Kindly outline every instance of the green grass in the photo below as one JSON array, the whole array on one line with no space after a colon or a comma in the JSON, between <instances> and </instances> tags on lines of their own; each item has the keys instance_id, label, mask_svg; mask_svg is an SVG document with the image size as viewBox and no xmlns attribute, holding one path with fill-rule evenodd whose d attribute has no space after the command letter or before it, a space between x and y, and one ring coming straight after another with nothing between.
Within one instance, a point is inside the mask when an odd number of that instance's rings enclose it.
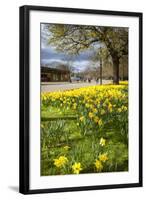
<instances>
[{"instance_id":1,"label":"green grass","mask_svg":"<svg viewBox=\"0 0 146 200\"><path fill-rule=\"evenodd\" d=\"M95 160L98 159L99 154L106 153L108 154L108 161L104 165L103 172L124 171L128 171L128 146L123 140L121 135L119 137L118 130L113 127L109 126L106 127L100 131L93 131L91 130L85 134L87 135L82 134L82 130L78 122L76 114L72 114L70 111L66 112L52 108L48 110L43 110L41 115L42 119L41 140L41 174L42 176L62 174L71 174L72 172L71 167L73 163L78 162L82 163L82 169L81 173L96 173L95 164ZM69 161L65 169L61 170L54 166L54 159L62 155L66 156ZM106 139L106 144L103 148L100 144L100 138L103 137ZM63 149L66 145L70 148L67 150Z\"/></svg>"}]
</instances>

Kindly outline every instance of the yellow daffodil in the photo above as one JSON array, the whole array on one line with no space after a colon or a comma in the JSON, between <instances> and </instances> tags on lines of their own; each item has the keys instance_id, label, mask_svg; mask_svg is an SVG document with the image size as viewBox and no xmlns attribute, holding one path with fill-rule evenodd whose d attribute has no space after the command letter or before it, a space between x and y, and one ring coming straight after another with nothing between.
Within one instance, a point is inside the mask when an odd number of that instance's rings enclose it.
<instances>
[{"instance_id":1,"label":"yellow daffodil","mask_svg":"<svg viewBox=\"0 0 146 200\"><path fill-rule=\"evenodd\" d=\"M75 174L79 174L82 169L81 164L82 163L79 163L75 162L72 166L73 173Z\"/></svg>"},{"instance_id":2,"label":"yellow daffodil","mask_svg":"<svg viewBox=\"0 0 146 200\"><path fill-rule=\"evenodd\" d=\"M122 110L125 111L127 111L127 107L126 106L122 106Z\"/></svg>"},{"instance_id":3,"label":"yellow daffodil","mask_svg":"<svg viewBox=\"0 0 146 200\"><path fill-rule=\"evenodd\" d=\"M91 112L89 112L89 118L91 118L91 120L94 116L95 115Z\"/></svg>"},{"instance_id":4,"label":"yellow daffodil","mask_svg":"<svg viewBox=\"0 0 146 200\"><path fill-rule=\"evenodd\" d=\"M112 105L113 104L109 103L108 108L109 112L112 112L113 108L112 110Z\"/></svg>"},{"instance_id":5,"label":"yellow daffodil","mask_svg":"<svg viewBox=\"0 0 146 200\"><path fill-rule=\"evenodd\" d=\"M96 169L99 173L101 170L102 172L103 166L100 160L96 160L95 165Z\"/></svg>"},{"instance_id":6,"label":"yellow daffodil","mask_svg":"<svg viewBox=\"0 0 146 200\"><path fill-rule=\"evenodd\" d=\"M95 113L97 113L97 109L95 108L94 107L92 111Z\"/></svg>"},{"instance_id":7,"label":"yellow daffodil","mask_svg":"<svg viewBox=\"0 0 146 200\"><path fill-rule=\"evenodd\" d=\"M100 139L100 143L98 143L102 146L105 146L106 142L106 139L102 138Z\"/></svg>"},{"instance_id":8,"label":"yellow daffodil","mask_svg":"<svg viewBox=\"0 0 146 200\"><path fill-rule=\"evenodd\" d=\"M121 113L122 111L122 109L120 108L118 108L118 112Z\"/></svg>"},{"instance_id":9,"label":"yellow daffodil","mask_svg":"<svg viewBox=\"0 0 146 200\"><path fill-rule=\"evenodd\" d=\"M62 148L65 148L63 149L67 151L71 148L67 145Z\"/></svg>"},{"instance_id":10,"label":"yellow daffodil","mask_svg":"<svg viewBox=\"0 0 146 200\"><path fill-rule=\"evenodd\" d=\"M65 165L68 161L67 157L63 156L60 156L58 159L54 159L54 165L59 168Z\"/></svg>"},{"instance_id":11,"label":"yellow daffodil","mask_svg":"<svg viewBox=\"0 0 146 200\"><path fill-rule=\"evenodd\" d=\"M47 98L44 94L42 97L42 100L46 101L47 99Z\"/></svg>"},{"instance_id":12,"label":"yellow daffodil","mask_svg":"<svg viewBox=\"0 0 146 200\"><path fill-rule=\"evenodd\" d=\"M98 124L100 126L102 126L103 123L101 119L99 119Z\"/></svg>"},{"instance_id":13,"label":"yellow daffodil","mask_svg":"<svg viewBox=\"0 0 146 200\"><path fill-rule=\"evenodd\" d=\"M100 161L104 162L108 160L108 157L106 153L102 154L101 153L98 157Z\"/></svg>"},{"instance_id":14,"label":"yellow daffodil","mask_svg":"<svg viewBox=\"0 0 146 200\"><path fill-rule=\"evenodd\" d=\"M82 121L84 120L84 116L82 116L79 118L81 122Z\"/></svg>"}]
</instances>

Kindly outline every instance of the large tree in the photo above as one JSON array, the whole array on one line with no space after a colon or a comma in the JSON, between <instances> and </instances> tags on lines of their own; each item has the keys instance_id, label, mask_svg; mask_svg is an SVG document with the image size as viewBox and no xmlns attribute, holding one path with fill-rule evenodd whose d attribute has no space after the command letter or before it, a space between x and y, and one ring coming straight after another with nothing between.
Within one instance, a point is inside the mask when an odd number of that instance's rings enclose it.
<instances>
[{"instance_id":1,"label":"large tree","mask_svg":"<svg viewBox=\"0 0 146 200\"><path fill-rule=\"evenodd\" d=\"M47 25L47 29L49 30L48 43L55 47L57 49L56 50L68 53L69 54L79 54L79 53L88 49L97 49L101 46L107 49L108 53L112 60L113 66L113 83L115 84L119 84L119 68L120 58L125 55L128 55L128 28L110 27L89 26L75 25L71 25L55 24L49 25L51 24Z\"/></svg>"}]
</instances>

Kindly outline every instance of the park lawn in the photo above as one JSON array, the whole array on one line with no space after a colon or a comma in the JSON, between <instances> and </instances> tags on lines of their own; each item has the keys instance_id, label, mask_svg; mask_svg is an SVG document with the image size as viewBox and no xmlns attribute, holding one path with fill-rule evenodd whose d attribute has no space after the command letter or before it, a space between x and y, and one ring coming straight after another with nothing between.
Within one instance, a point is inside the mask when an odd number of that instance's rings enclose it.
<instances>
[{"instance_id":1,"label":"park lawn","mask_svg":"<svg viewBox=\"0 0 146 200\"><path fill-rule=\"evenodd\" d=\"M68 93L64 92L58 93L55 92L54 99L51 97L43 94L41 118L41 176L54 175L89 173L113 172L128 171L128 131L127 126L128 114L125 108L127 105L127 86L117 87L107 86L110 88L103 88L103 92L106 96L109 89L116 91L116 92L107 104L108 110L104 114L102 109L106 110L105 104L103 108L103 105L106 101L105 97L101 93L99 87L92 87L85 95L85 89L81 90L77 89ZM102 116L98 110L93 119L93 112L91 112L93 104L93 99L99 95L102 102L97 108L99 110L103 112ZM97 123L95 123L96 116L101 116ZM92 91L90 102L87 98ZM99 124L99 120L102 120L102 124ZM118 96L122 94L122 99ZM86 98L88 102L83 102ZM116 101L117 106L114 106ZM65 105L61 106L63 102ZM90 105L86 107L87 103ZM119 121L121 122L119 126Z\"/></svg>"}]
</instances>

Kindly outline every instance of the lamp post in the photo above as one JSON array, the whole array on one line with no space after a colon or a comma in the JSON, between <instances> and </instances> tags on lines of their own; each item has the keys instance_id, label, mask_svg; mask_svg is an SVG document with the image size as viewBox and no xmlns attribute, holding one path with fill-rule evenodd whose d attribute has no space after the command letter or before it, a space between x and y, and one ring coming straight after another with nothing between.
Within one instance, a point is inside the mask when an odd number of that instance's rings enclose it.
<instances>
[{"instance_id":1,"label":"lamp post","mask_svg":"<svg viewBox=\"0 0 146 200\"><path fill-rule=\"evenodd\" d=\"M100 47L100 85L102 85L102 64L101 51L101 45Z\"/></svg>"}]
</instances>

